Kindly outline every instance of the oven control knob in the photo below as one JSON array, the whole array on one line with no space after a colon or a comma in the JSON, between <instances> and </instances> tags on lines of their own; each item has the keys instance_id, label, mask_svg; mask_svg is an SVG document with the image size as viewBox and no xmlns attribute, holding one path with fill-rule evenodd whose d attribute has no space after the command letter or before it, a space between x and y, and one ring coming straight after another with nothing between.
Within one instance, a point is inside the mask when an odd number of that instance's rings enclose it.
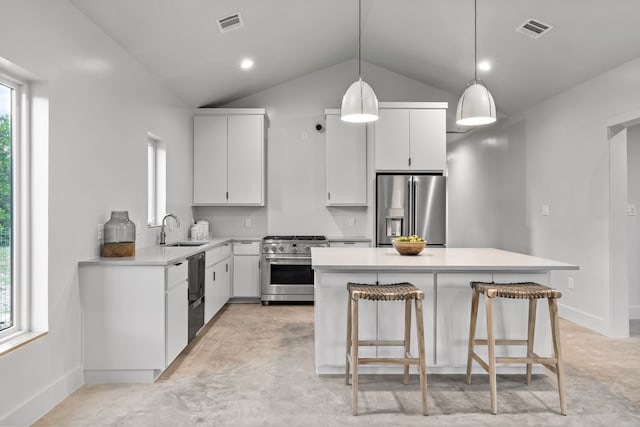
<instances>
[{"instance_id":1,"label":"oven control knob","mask_svg":"<svg viewBox=\"0 0 640 427\"><path fill-rule=\"evenodd\" d=\"M272 252L276 252L277 247L276 245L272 245L271 248Z\"/></svg>"},{"instance_id":2,"label":"oven control knob","mask_svg":"<svg viewBox=\"0 0 640 427\"><path fill-rule=\"evenodd\" d=\"M284 250L284 247L282 246L281 246L277 249L281 252L285 251ZM274 248L274 253L275 251L275 246Z\"/></svg>"},{"instance_id":3,"label":"oven control knob","mask_svg":"<svg viewBox=\"0 0 640 427\"><path fill-rule=\"evenodd\" d=\"M269 247L268 246L264 246L263 249L264 252L268 252L269 251Z\"/></svg>"},{"instance_id":4,"label":"oven control knob","mask_svg":"<svg viewBox=\"0 0 640 427\"><path fill-rule=\"evenodd\" d=\"M295 248L293 248L292 251L292 253L297 253L297 249Z\"/></svg>"},{"instance_id":5,"label":"oven control knob","mask_svg":"<svg viewBox=\"0 0 640 427\"><path fill-rule=\"evenodd\" d=\"M310 252L310 248L311 247L307 246L303 249L305 249L305 252Z\"/></svg>"}]
</instances>

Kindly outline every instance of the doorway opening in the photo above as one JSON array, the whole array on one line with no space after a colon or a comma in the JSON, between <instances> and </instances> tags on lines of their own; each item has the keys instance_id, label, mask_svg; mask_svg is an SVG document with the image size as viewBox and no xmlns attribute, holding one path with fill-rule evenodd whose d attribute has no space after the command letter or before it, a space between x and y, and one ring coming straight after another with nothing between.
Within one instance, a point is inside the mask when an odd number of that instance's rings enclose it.
<instances>
[{"instance_id":1,"label":"doorway opening","mask_svg":"<svg viewBox=\"0 0 640 427\"><path fill-rule=\"evenodd\" d=\"M608 308L609 336L629 336L630 331L637 334L640 327L640 267L636 261L640 255L639 218L636 211L640 198L640 139L640 111L634 111L612 119L607 124L606 128L609 147L609 300Z\"/></svg>"}]
</instances>

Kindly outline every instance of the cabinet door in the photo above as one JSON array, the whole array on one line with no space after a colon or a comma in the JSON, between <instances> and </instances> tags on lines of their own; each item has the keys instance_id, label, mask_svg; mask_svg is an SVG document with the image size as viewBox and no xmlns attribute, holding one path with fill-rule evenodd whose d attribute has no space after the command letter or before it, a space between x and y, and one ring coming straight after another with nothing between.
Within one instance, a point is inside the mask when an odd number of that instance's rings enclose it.
<instances>
[{"instance_id":1,"label":"cabinet door","mask_svg":"<svg viewBox=\"0 0 640 427\"><path fill-rule=\"evenodd\" d=\"M204 306L205 316L204 320L205 324L209 322L216 312L215 306L216 294L214 276L215 269L215 265L205 268L205 308Z\"/></svg>"},{"instance_id":2,"label":"cabinet door","mask_svg":"<svg viewBox=\"0 0 640 427\"><path fill-rule=\"evenodd\" d=\"M394 171L409 170L409 159L410 155L409 144L409 114L408 110L396 109L379 109L379 120L375 122L375 160L376 170L389 170Z\"/></svg>"},{"instance_id":3,"label":"cabinet door","mask_svg":"<svg viewBox=\"0 0 640 427\"><path fill-rule=\"evenodd\" d=\"M242 255L238 256L234 256L233 293L233 297L260 297L259 270L259 256L255 255Z\"/></svg>"},{"instance_id":4,"label":"cabinet door","mask_svg":"<svg viewBox=\"0 0 640 427\"><path fill-rule=\"evenodd\" d=\"M263 135L264 125L264 117L260 115L230 115L228 119L228 178L229 204L247 204L264 205L264 139Z\"/></svg>"},{"instance_id":5,"label":"cabinet door","mask_svg":"<svg viewBox=\"0 0 640 427\"><path fill-rule=\"evenodd\" d=\"M431 109L427 110L410 110L409 115L411 170L422 171L443 171L446 167L446 123L445 110L441 109Z\"/></svg>"},{"instance_id":6,"label":"cabinet door","mask_svg":"<svg viewBox=\"0 0 640 427\"><path fill-rule=\"evenodd\" d=\"M226 195L227 191L227 116L194 116L194 145L193 150L194 158L193 181L193 203L227 203Z\"/></svg>"},{"instance_id":7,"label":"cabinet door","mask_svg":"<svg viewBox=\"0 0 640 427\"><path fill-rule=\"evenodd\" d=\"M326 164L327 186L327 205L367 205L367 173L366 162L367 158L366 145L366 125L361 123L353 123L343 122L338 115L326 115Z\"/></svg>"},{"instance_id":8,"label":"cabinet door","mask_svg":"<svg viewBox=\"0 0 640 427\"><path fill-rule=\"evenodd\" d=\"M186 346L188 342L188 282L185 280L178 283L168 289L166 295L166 367L171 363Z\"/></svg>"}]
</instances>

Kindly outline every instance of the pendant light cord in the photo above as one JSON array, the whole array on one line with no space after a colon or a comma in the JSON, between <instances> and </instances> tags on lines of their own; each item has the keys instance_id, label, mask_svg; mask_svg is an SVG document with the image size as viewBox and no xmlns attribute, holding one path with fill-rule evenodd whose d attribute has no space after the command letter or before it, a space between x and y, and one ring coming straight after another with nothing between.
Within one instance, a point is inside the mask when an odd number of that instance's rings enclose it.
<instances>
[{"instance_id":1,"label":"pendant light cord","mask_svg":"<svg viewBox=\"0 0 640 427\"><path fill-rule=\"evenodd\" d=\"M358 5L359 3L358 14L359 24L358 45L358 72L360 80L361 78L361 0L359 0Z\"/></svg>"},{"instance_id":2,"label":"pendant light cord","mask_svg":"<svg viewBox=\"0 0 640 427\"><path fill-rule=\"evenodd\" d=\"M474 81L477 81L477 0L474 0Z\"/></svg>"}]
</instances>

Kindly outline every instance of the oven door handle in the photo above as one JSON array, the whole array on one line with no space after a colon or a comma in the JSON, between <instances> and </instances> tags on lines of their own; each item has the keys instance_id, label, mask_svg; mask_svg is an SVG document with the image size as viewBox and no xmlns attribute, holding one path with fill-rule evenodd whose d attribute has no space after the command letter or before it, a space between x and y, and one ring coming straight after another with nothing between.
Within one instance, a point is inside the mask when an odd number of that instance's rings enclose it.
<instances>
[{"instance_id":1,"label":"oven door handle","mask_svg":"<svg viewBox=\"0 0 640 427\"><path fill-rule=\"evenodd\" d=\"M270 264L292 264L292 261L299 261L300 264L309 264L312 258L308 257L276 257L278 258L272 257L274 258L266 258L267 262Z\"/></svg>"}]
</instances>

